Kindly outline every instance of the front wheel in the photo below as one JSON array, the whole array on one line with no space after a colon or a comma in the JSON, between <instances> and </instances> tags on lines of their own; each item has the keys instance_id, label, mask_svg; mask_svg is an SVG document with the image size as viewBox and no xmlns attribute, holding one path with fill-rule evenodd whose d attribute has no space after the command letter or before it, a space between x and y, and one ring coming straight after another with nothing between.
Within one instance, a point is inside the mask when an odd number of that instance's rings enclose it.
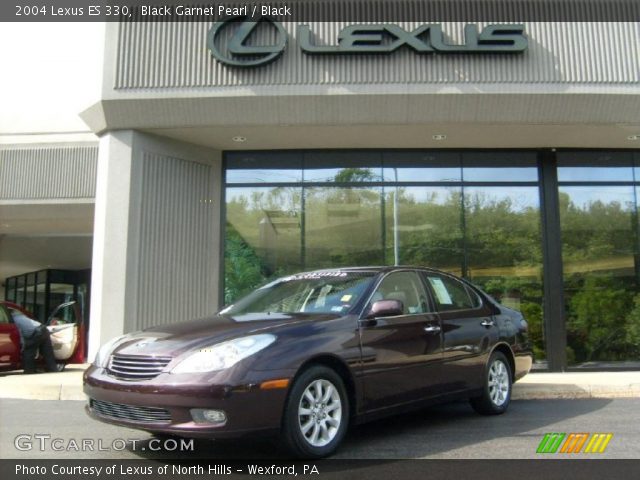
<instances>
[{"instance_id":1,"label":"front wheel","mask_svg":"<svg viewBox=\"0 0 640 480\"><path fill-rule=\"evenodd\" d=\"M318 365L310 368L302 373L293 385L285 408L283 426L283 439L288 449L297 457L310 458L319 458L327 456L335 452L345 435L347 429L349 416L349 405L343 380L336 372L329 368Z\"/></svg>"},{"instance_id":2,"label":"front wheel","mask_svg":"<svg viewBox=\"0 0 640 480\"><path fill-rule=\"evenodd\" d=\"M511 371L508 360L502 352L494 351L490 357L485 374L483 392L480 396L469 399L471 404L478 413L486 415L494 415L504 413L507 409L511 398L512 378Z\"/></svg>"}]
</instances>

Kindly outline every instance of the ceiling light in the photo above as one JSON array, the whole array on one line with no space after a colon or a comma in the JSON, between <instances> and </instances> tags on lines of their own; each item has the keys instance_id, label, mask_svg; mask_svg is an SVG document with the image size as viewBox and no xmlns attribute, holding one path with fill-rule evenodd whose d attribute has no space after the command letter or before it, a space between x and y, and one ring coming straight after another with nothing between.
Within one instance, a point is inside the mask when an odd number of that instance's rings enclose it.
<instances>
[{"instance_id":1,"label":"ceiling light","mask_svg":"<svg viewBox=\"0 0 640 480\"><path fill-rule=\"evenodd\" d=\"M444 134L434 134L432 137L433 140L437 141L441 141L446 140L447 136Z\"/></svg>"},{"instance_id":2,"label":"ceiling light","mask_svg":"<svg viewBox=\"0 0 640 480\"><path fill-rule=\"evenodd\" d=\"M631 135L626 138L630 141L636 141L640 140L640 135Z\"/></svg>"},{"instance_id":3,"label":"ceiling light","mask_svg":"<svg viewBox=\"0 0 640 480\"><path fill-rule=\"evenodd\" d=\"M242 136L235 136L231 139L235 142L241 143L246 141L247 139L246 137Z\"/></svg>"}]
</instances>

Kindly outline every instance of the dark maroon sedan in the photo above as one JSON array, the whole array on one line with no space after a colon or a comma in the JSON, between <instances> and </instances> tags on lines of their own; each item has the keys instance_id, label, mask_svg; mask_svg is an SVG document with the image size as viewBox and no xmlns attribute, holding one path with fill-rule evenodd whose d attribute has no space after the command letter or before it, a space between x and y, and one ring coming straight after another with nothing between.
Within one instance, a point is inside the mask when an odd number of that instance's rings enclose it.
<instances>
[{"instance_id":1,"label":"dark maroon sedan","mask_svg":"<svg viewBox=\"0 0 640 480\"><path fill-rule=\"evenodd\" d=\"M335 452L349 425L431 403L469 397L472 406L482 414L502 414L509 405L512 383L526 374L532 365L532 354L527 336L527 324L521 314L502 306L468 282L435 270L409 267L381 267L315 271L281 278L259 289L213 317L153 328L116 338L104 345L85 375L85 391L89 398L87 412L98 420L157 433L194 437L226 438L259 433L278 433L294 454L306 457L321 457Z\"/></svg>"}]
</instances>

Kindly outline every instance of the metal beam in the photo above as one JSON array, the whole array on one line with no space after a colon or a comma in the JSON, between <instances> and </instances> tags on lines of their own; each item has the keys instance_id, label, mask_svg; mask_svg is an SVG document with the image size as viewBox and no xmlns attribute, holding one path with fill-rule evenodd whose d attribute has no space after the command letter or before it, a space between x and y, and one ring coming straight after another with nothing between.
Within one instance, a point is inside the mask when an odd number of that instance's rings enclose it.
<instances>
[{"instance_id":1,"label":"metal beam","mask_svg":"<svg viewBox=\"0 0 640 480\"><path fill-rule=\"evenodd\" d=\"M541 212L543 248L544 296L543 305L546 348L546 354L550 371L563 371L567 369L566 352L566 320L564 304L563 268L562 257L562 248L559 209L558 180L557 175L555 150L548 150L540 152L541 206Z\"/></svg>"}]
</instances>

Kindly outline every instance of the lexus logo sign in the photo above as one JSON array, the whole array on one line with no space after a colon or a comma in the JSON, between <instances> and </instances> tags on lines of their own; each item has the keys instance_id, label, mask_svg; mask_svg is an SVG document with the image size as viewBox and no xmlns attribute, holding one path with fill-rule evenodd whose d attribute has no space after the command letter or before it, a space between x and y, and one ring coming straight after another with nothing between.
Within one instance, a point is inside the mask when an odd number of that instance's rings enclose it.
<instances>
[{"instance_id":1,"label":"lexus logo sign","mask_svg":"<svg viewBox=\"0 0 640 480\"><path fill-rule=\"evenodd\" d=\"M501 24L487 25L479 31L478 26L474 24L464 25L464 42L455 44L448 40L440 24L423 24L412 30L407 30L395 24L356 24L344 27L338 35L337 44L329 45L316 43L313 33L308 25L299 25L297 31L297 39L300 49L306 54L389 54L404 46L418 53L441 53L445 54L462 53L474 54L485 53L519 53L527 50L528 40L524 33L524 26L520 24ZM288 36L283 26L279 23L264 17L258 21L246 21L246 17L235 17L214 24L209 32L207 41L212 54L219 61L231 66L246 67L264 65L277 59L285 50Z\"/></svg>"},{"instance_id":2,"label":"lexus logo sign","mask_svg":"<svg viewBox=\"0 0 640 480\"><path fill-rule=\"evenodd\" d=\"M287 41L287 34L283 27L280 23L267 20L265 16L259 21L240 21L241 17L235 17L222 22L218 22L213 25L208 34L208 46L215 58L219 61L228 65L246 67L262 65L271 62L277 58L284 52ZM273 44L261 45L255 45L253 37L257 37L258 27L268 24L275 33L276 38ZM225 31L235 28L230 34Z\"/></svg>"}]
</instances>

